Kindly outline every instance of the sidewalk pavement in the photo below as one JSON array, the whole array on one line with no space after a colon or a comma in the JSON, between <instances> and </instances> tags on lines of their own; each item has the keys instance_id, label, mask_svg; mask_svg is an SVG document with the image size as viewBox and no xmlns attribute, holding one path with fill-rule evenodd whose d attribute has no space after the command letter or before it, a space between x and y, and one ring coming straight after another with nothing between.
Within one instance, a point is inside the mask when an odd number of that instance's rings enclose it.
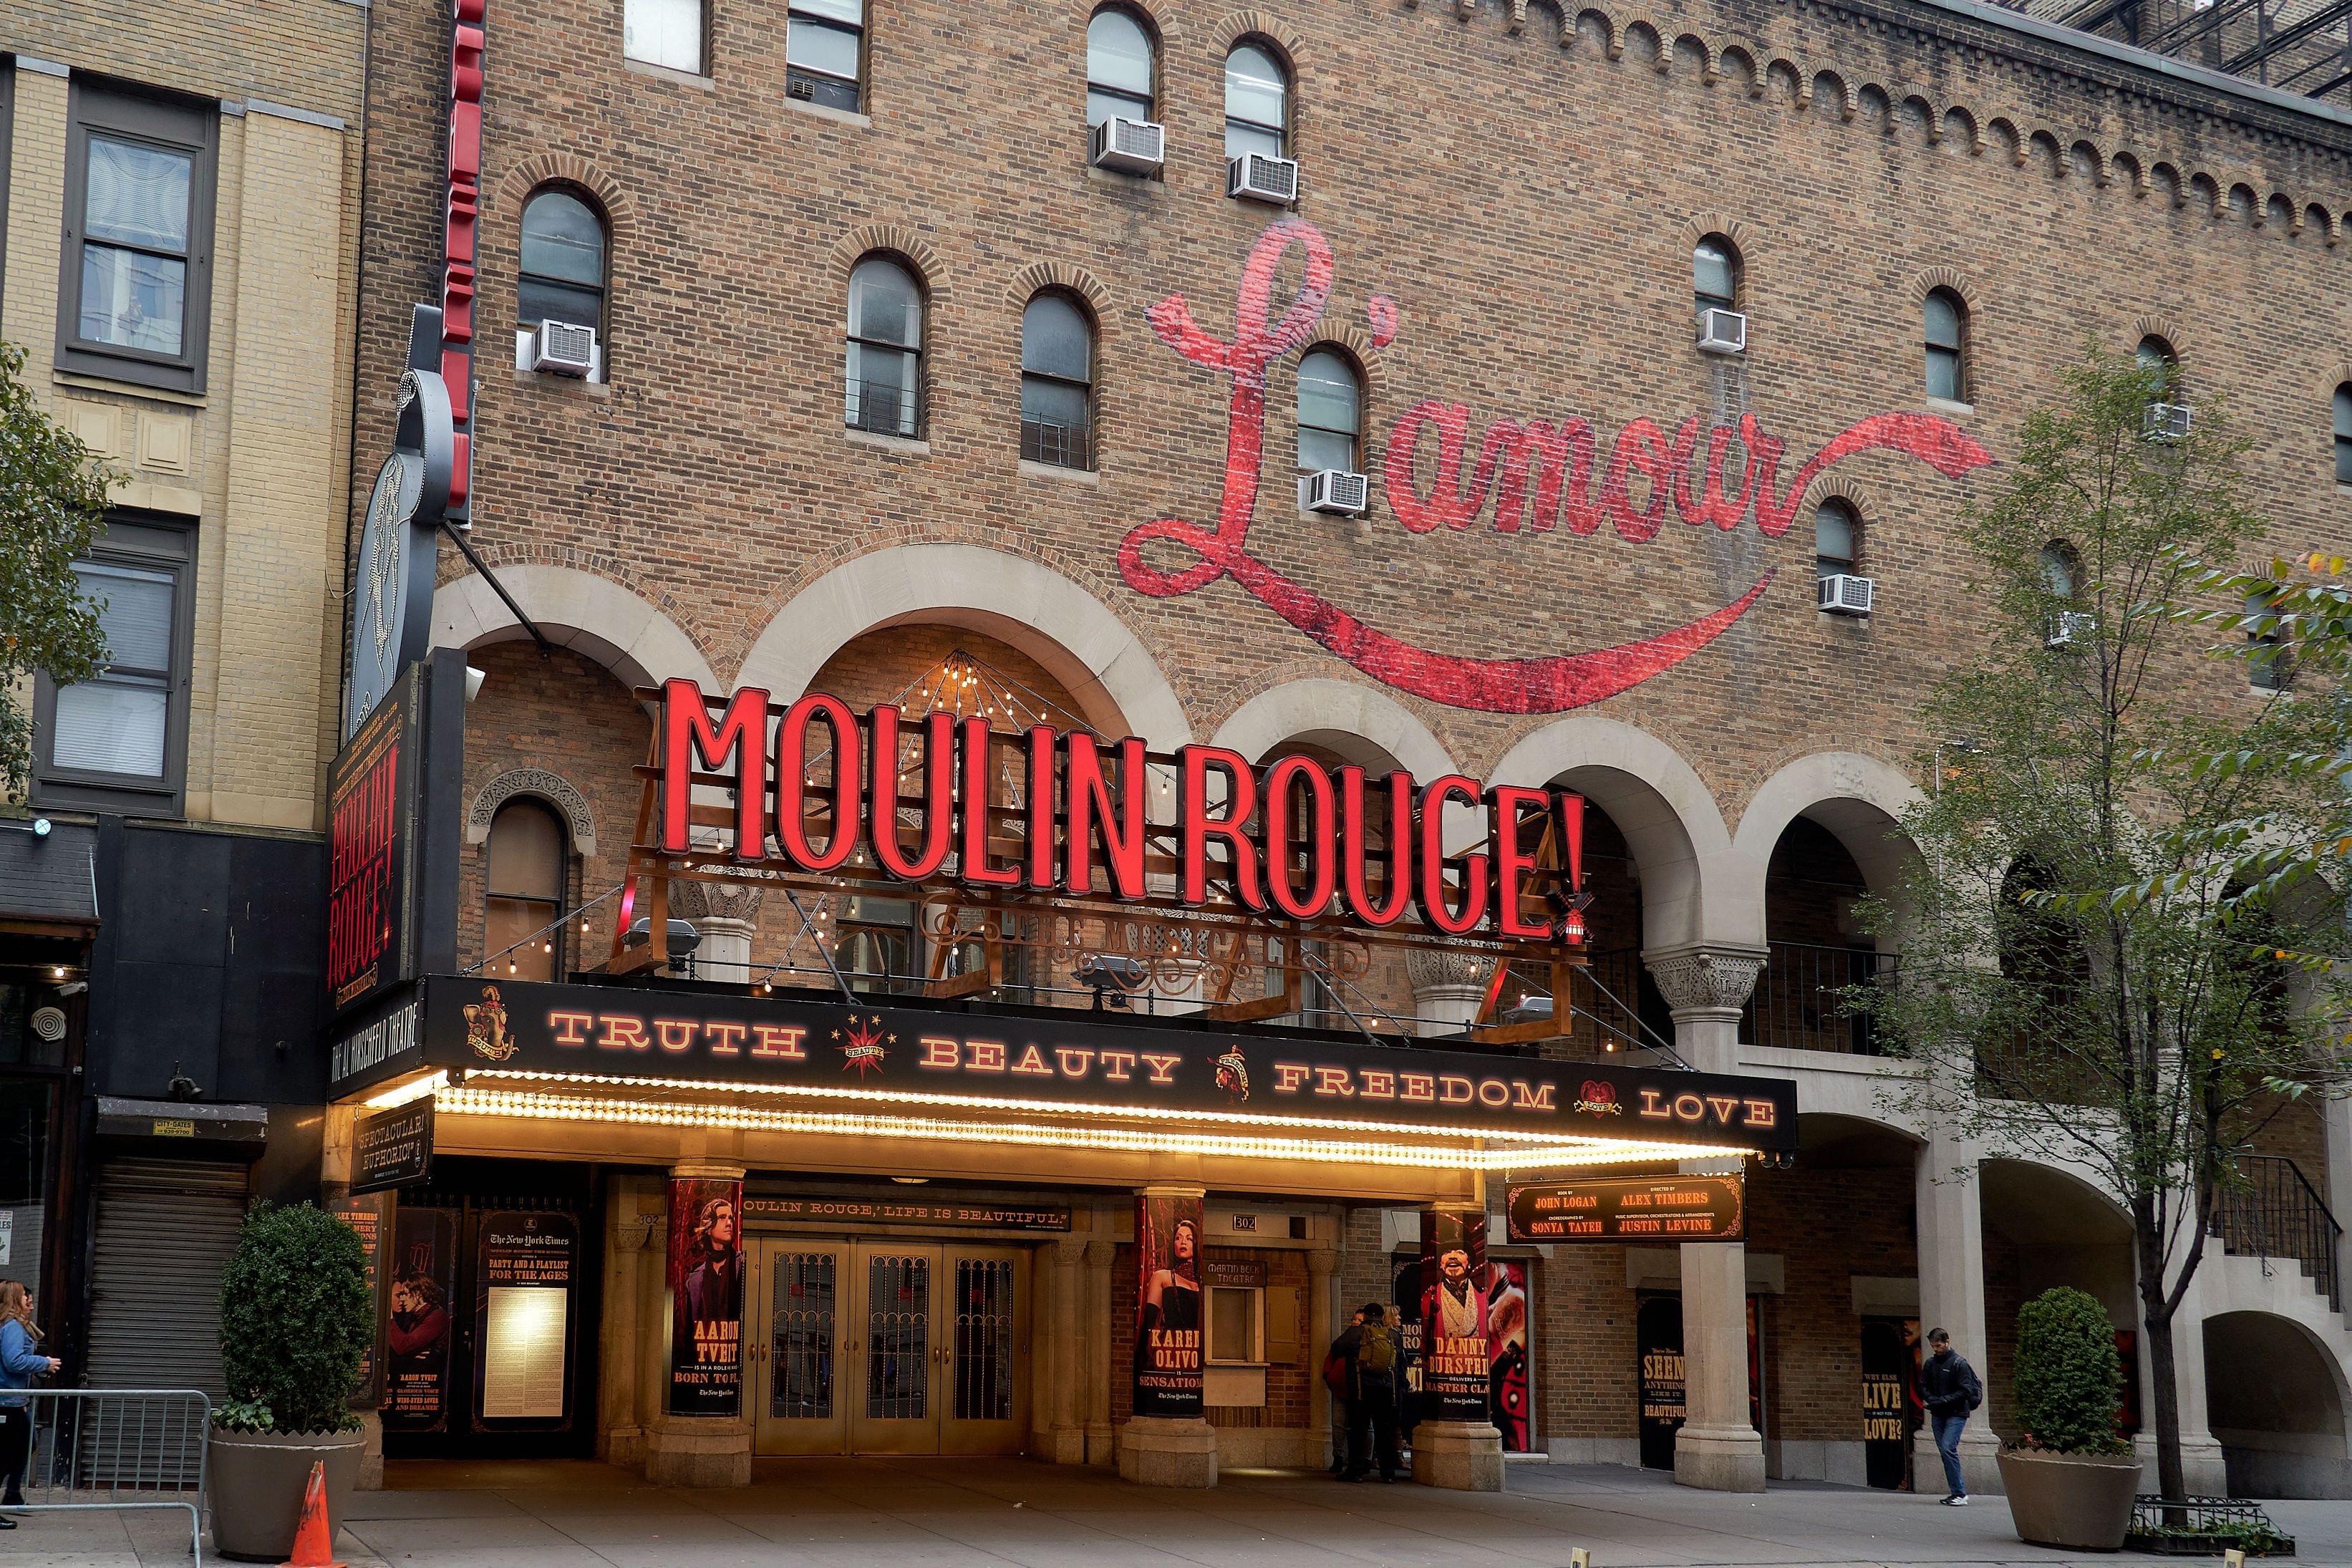
<instances>
[{"instance_id":1,"label":"sidewalk pavement","mask_svg":"<svg viewBox=\"0 0 2352 1568\"><path fill-rule=\"evenodd\" d=\"M922 1568L1007 1564L1045 1568L1565 1568L1573 1547L1588 1547L1595 1568L1711 1568L1715 1565L2060 1564L2069 1557L2018 1542L2001 1499L1984 1497L1964 1510L1942 1507L1932 1498L1806 1483L1777 1483L1761 1498L1686 1490L1660 1474L1615 1468L1513 1463L1505 1495L1477 1495L1274 1471L1229 1473L1215 1490L1191 1492L1132 1487L1104 1472L1003 1459L824 1459L762 1462L745 1490L690 1491L653 1487L633 1474L592 1463L394 1464L387 1491L359 1494L336 1545L348 1568ZM0 1564L62 1568L173 1568L187 1562L186 1535L165 1515L26 1515L19 1531L0 1535ZM2352 1563L2352 1501L2271 1504L2273 1519L2299 1540L2298 1563ZM2080 1559L2110 1565L2183 1561L2126 1555Z\"/></svg>"}]
</instances>

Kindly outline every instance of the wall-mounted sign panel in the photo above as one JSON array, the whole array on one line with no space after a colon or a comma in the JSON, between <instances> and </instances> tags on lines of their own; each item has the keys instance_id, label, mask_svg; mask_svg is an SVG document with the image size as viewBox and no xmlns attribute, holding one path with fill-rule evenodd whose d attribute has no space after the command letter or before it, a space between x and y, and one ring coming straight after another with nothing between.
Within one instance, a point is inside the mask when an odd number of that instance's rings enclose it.
<instances>
[{"instance_id":1,"label":"wall-mounted sign panel","mask_svg":"<svg viewBox=\"0 0 2352 1568\"><path fill-rule=\"evenodd\" d=\"M1744 1184L1740 1176L1705 1175L1593 1179L1575 1182L1510 1187L1508 1194L1509 1236L1512 1242L1733 1241L1743 1236Z\"/></svg>"}]
</instances>

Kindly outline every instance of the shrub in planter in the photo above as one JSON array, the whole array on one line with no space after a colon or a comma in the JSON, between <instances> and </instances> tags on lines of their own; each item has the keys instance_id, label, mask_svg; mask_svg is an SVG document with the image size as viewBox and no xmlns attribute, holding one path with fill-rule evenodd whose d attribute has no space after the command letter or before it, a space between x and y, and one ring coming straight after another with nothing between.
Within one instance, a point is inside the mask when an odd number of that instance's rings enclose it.
<instances>
[{"instance_id":1,"label":"shrub in planter","mask_svg":"<svg viewBox=\"0 0 2352 1568\"><path fill-rule=\"evenodd\" d=\"M348 1406L374 1331L374 1308L358 1235L337 1218L308 1204L289 1206L257 1205L245 1219L220 1287L221 1345L229 1401L216 1410L210 1445L215 1545L225 1556L282 1562L290 1549L307 1479L314 1462L327 1465L330 1518L339 1522L360 1466L361 1422Z\"/></svg>"},{"instance_id":2,"label":"shrub in planter","mask_svg":"<svg viewBox=\"0 0 2352 1568\"><path fill-rule=\"evenodd\" d=\"M373 1302L366 1283L362 1246L352 1227L311 1205L276 1206L256 1205L240 1227L236 1247L222 1277L220 1305L224 1372L231 1402L267 1407L269 1432L327 1433L356 1429L360 1423L347 1407L373 1335Z\"/></svg>"},{"instance_id":3,"label":"shrub in planter","mask_svg":"<svg viewBox=\"0 0 2352 1568\"><path fill-rule=\"evenodd\" d=\"M2112 1327L2104 1306L2084 1292L2062 1286L2026 1304L2020 1311L2015 1394L2023 1439L1999 1458L2017 1532L2028 1542L2073 1549L2118 1550L2129 1527L2139 1468L2116 1428L2122 1375Z\"/></svg>"},{"instance_id":4,"label":"shrub in planter","mask_svg":"<svg viewBox=\"0 0 2352 1568\"><path fill-rule=\"evenodd\" d=\"M2096 1299L2080 1290L2060 1286L2023 1306L2020 1312L2015 1387L2019 1418L2029 1447L2066 1454L2123 1454L2130 1449L2116 1429L2121 1400L2121 1366L2107 1310Z\"/></svg>"}]
</instances>

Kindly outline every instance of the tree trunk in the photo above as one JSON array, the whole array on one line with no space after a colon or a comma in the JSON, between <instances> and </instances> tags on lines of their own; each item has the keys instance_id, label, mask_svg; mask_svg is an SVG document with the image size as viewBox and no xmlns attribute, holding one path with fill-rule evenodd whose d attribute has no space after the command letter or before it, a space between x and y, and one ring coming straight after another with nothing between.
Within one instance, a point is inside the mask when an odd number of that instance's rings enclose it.
<instances>
[{"instance_id":1,"label":"tree trunk","mask_svg":"<svg viewBox=\"0 0 2352 1568\"><path fill-rule=\"evenodd\" d=\"M2168 1501L2187 1496L2182 1448L2174 1334L2174 1312L2164 1288L2162 1240L2150 1216L2136 1226L2137 1270L2152 1386L2152 1412L2157 1437L2159 1492Z\"/></svg>"}]
</instances>

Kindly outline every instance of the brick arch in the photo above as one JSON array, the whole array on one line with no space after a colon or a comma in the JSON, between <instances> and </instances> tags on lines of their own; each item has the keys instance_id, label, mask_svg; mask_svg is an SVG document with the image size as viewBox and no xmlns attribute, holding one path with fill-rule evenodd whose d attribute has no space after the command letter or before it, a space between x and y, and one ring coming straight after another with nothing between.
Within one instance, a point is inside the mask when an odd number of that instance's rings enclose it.
<instances>
[{"instance_id":1,"label":"brick arch","mask_svg":"<svg viewBox=\"0 0 2352 1568\"><path fill-rule=\"evenodd\" d=\"M1355 324L1328 321L1318 325L1314 338L1287 358L1293 364L1320 345L1340 348L1357 365L1365 379L1364 394L1369 419L1369 406L1375 397L1385 397L1391 387L1381 352L1374 345L1370 331Z\"/></svg>"},{"instance_id":2,"label":"brick arch","mask_svg":"<svg viewBox=\"0 0 2352 1568\"><path fill-rule=\"evenodd\" d=\"M597 203L607 222L610 240L617 245L624 232L636 222L635 204L625 187L584 158L563 153L542 153L527 158L509 171L499 185L501 206L519 222L523 205L532 193L548 184L567 184L583 190Z\"/></svg>"},{"instance_id":3,"label":"brick arch","mask_svg":"<svg viewBox=\"0 0 2352 1568\"><path fill-rule=\"evenodd\" d=\"M1178 26L1170 0L1076 0L1073 11L1081 28L1090 23L1095 15L1104 9L1122 7L1139 14L1156 36L1156 40L1163 48L1171 46L1178 33Z\"/></svg>"},{"instance_id":4,"label":"brick arch","mask_svg":"<svg viewBox=\"0 0 2352 1568\"><path fill-rule=\"evenodd\" d=\"M2321 396L2331 400L2336 389L2352 384L2352 357L2337 360L2320 386Z\"/></svg>"},{"instance_id":5,"label":"brick arch","mask_svg":"<svg viewBox=\"0 0 2352 1568\"><path fill-rule=\"evenodd\" d=\"M1055 260L1030 264L1014 273L1006 289L1006 300L1016 309L1024 308L1040 290L1058 289L1078 296L1093 310L1099 325L1109 321L1112 312L1112 291L1087 268L1069 263Z\"/></svg>"},{"instance_id":6,"label":"brick arch","mask_svg":"<svg viewBox=\"0 0 2352 1568\"><path fill-rule=\"evenodd\" d=\"M1679 255L1687 259L1688 253L1703 237L1717 233L1732 241L1743 272L1770 252L1760 228L1717 210L1695 214L1685 220L1679 232Z\"/></svg>"},{"instance_id":7,"label":"brick arch","mask_svg":"<svg viewBox=\"0 0 2352 1568\"><path fill-rule=\"evenodd\" d=\"M1234 47L1246 37L1261 37L1274 44L1284 57L1284 62L1295 75L1302 69L1302 61L1307 50L1307 39L1297 29L1269 13L1254 8L1233 11L1221 17L1208 31L1213 58L1220 66Z\"/></svg>"},{"instance_id":8,"label":"brick arch","mask_svg":"<svg viewBox=\"0 0 2352 1568\"><path fill-rule=\"evenodd\" d=\"M1852 509L1861 528L1862 559L1866 568L1872 535L1885 513L1874 493L1845 475L1833 473L1818 478L1808 489L1801 504L1808 519L1825 502L1835 499Z\"/></svg>"},{"instance_id":9,"label":"brick arch","mask_svg":"<svg viewBox=\"0 0 2352 1568\"><path fill-rule=\"evenodd\" d=\"M1924 268L1914 275L1909 283L1909 296L1915 305L1923 305L1929 294L1939 289L1947 289L1959 299L1972 320L1980 309L1981 291L1961 272L1948 266L1937 265Z\"/></svg>"},{"instance_id":10,"label":"brick arch","mask_svg":"<svg viewBox=\"0 0 2352 1568\"><path fill-rule=\"evenodd\" d=\"M2162 338L2184 362L2189 357L2195 345L2192 338L2187 333L2179 319L2164 313L2147 313L2137 317L2132 323L2129 341L2125 352L2135 350L2142 339L2151 336Z\"/></svg>"},{"instance_id":11,"label":"brick arch","mask_svg":"<svg viewBox=\"0 0 2352 1568\"><path fill-rule=\"evenodd\" d=\"M829 253L835 272L843 280L863 258L877 251L902 256L914 267L926 294L935 301L946 299L950 293L944 262L935 248L913 230L898 224L861 225L838 238Z\"/></svg>"},{"instance_id":12,"label":"brick arch","mask_svg":"<svg viewBox=\"0 0 2352 1568\"><path fill-rule=\"evenodd\" d=\"M468 847L486 844L497 811L513 798L527 797L546 803L565 818L573 854L593 858L597 850L597 836L593 805L583 790L552 769L534 765L509 769L488 779L477 790L467 809L465 837Z\"/></svg>"}]
</instances>

